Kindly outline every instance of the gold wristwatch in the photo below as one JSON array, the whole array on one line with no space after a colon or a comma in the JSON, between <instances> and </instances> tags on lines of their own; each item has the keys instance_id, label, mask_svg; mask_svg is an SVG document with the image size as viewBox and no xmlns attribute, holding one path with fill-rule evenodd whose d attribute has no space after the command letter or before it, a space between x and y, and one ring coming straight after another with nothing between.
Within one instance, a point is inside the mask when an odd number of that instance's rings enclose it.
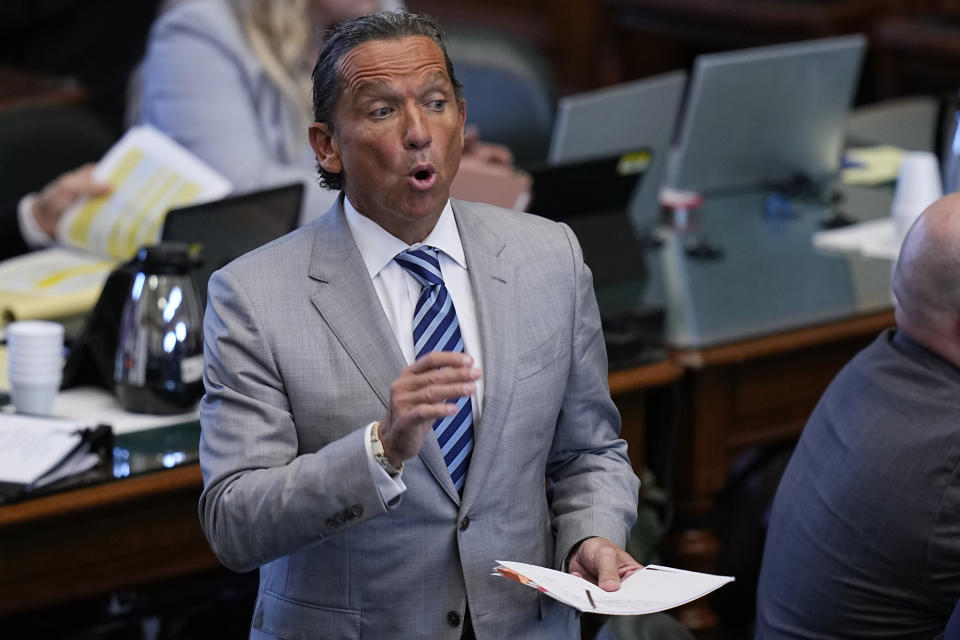
<instances>
[{"instance_id":1,"label":"gold wristwatch","mask_svg":"<svg viewBox=\"0 0 960 640\"><path fill-rule=\"evenodd\" d=\"M379 436L380 422L375 422L370 430L370 440L374 458L381 467L392 477L398 476L405 466L403 462L396 466L392 464L385 454L383 446Z\"/></svg>"}]
</instances>

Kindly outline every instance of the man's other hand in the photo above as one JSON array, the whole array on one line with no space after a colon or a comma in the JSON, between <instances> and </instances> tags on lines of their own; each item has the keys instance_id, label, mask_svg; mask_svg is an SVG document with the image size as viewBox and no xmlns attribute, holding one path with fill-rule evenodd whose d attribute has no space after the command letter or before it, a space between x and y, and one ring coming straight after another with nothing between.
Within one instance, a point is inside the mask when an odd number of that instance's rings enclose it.
<instances>
[{"instance_id":1,"label":"man's other hand","mask_svg":"<svg viewBox=\"0 0 960 640\"><path fill-rule=\"evenodd\" d=\"M617 591L620 587L621 581L642 568L628 553L607 539L600 537L593 537L582 541L570 558L569 567L569 573L583 578L597 585L605 591Z\"/></svg>"}]
</instances>

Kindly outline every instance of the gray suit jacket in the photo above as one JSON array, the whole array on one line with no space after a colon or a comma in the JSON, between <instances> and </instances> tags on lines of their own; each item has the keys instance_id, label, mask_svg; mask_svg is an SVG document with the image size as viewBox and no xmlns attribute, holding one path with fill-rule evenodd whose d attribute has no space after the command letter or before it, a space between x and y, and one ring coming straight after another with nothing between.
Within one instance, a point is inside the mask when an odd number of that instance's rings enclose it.
<instances>
[{"instance_id":1,"label":"gray suit jacket","mask_svg":"<svg viewBox=\"0 0 960 640\"><path fill-rule=\"evenodd\" d=\"M484 412L475 429L475 447L462 498L455 490L435 439L428 437L419 457L408 460L402 477L408 488L397 507L388 510L374 485L362 441L365 424L386 414L391 383L406 364L338 204L316 221L232 263L211 278L205 327L206 359L200 454L205 487L200 503L202 525L214 551L227 566L240 571L261 567L260 590L253 621L253 638L455 638L467 601L478 638L571 638L580 633L573 612L530 589L489 575L500 558L557 567L575 542L597 534L622 545L635 518L638 483L619 438L619 418L608 392L606 360L592 280L573 234L566 226L486 205L452 201L476 299L485 368Z\"/></svg>"}]
</instances>

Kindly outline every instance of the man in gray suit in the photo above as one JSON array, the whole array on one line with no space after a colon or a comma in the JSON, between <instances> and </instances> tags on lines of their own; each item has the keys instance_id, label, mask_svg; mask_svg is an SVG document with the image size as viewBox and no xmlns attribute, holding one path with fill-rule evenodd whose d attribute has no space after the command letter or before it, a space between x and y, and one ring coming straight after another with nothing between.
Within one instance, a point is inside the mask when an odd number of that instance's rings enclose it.
<instances>
[{"instance_id":1,"label":"man in gray suit","mask_svg":"<svg viewBox=\"0 0 960 640\"><path fill-rule=\"evenodd\" d=\"M756 638L862 638L931 639L942 633L960 594L960 356L960 194L951 194L932 204L906 235L893 279L897 328L885 331L845 367L830 384L808 422L783 477L774 500L758 590Z\"/></svg>"},{"instance_id":2,"label":"man in gray suit","mask_svg":"<svg viewBox=\"0 0 960 640\"><path fill-rule=\"evenodd\" d=\"M445 49L443 31L431 18L384 12L345 23L329 34L314 71L315 122L308 131L325 185L345 192L338 203L316 221L214 273L209 285L200 455L205 487L200 502L201 523L214 551L227 566L241 572L260 567L260 587L250 634L256 638L575 638L580 632L574 612L532 589L489 575L498 559L566 568L611 591L639 566L622 548L635 517L638 483L618 435L620 423L607 386L607 362L590 272L570 228L531 215L448 199L463 143L466 108Z\"/></svg>"}]
</instances>

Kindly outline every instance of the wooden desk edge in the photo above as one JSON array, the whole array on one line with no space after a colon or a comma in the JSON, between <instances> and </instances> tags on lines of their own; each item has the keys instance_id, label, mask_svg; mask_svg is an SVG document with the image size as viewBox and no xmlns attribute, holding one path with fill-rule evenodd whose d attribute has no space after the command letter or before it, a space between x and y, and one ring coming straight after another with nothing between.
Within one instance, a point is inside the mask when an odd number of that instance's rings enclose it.
<instances>
[{"instance_id":1,"label":"wooden desk edge","mask_svg":"<svg viewBox=\"0 0 960 640\"><path fill-rule=\"evenodd\" d=\"M669 359L661 362L632 368L627 370L617 371L609 374L608 379L611 395L616 395L650 388L665 385L678 380L683 374L683 367Z\"/></svg>"},{"instance_id":2,"label":"wooden desk edge","mask_svg":"<svg viewBox=\"0 0 960 640\"><path fill-rule=\"evenodd\" d=\"M64 519L105 508L113 508L127 503L146 502L161 496L182 492L199 492L202 485L202 479L199 464L195 463L105 483L71 490L0 506L0 529L25 525L32 525L51 520Z\"/></svg>"},{"instance_id":3,"label":"wooden desk edge","mask_svg":"<svg viewBox=\"0 0 960 640\"><path fill-rule=\"evenodd\" d=\"M820 325L722 346L700 349L678 350L673 353L673 360L687 369L702 369L709 366L732 364L745 361L809 347L813 345L837 341L866 335L875 334L895 324L893 311L889 310L859 317L827 323Z\"/></svg>"}]
</instances>

